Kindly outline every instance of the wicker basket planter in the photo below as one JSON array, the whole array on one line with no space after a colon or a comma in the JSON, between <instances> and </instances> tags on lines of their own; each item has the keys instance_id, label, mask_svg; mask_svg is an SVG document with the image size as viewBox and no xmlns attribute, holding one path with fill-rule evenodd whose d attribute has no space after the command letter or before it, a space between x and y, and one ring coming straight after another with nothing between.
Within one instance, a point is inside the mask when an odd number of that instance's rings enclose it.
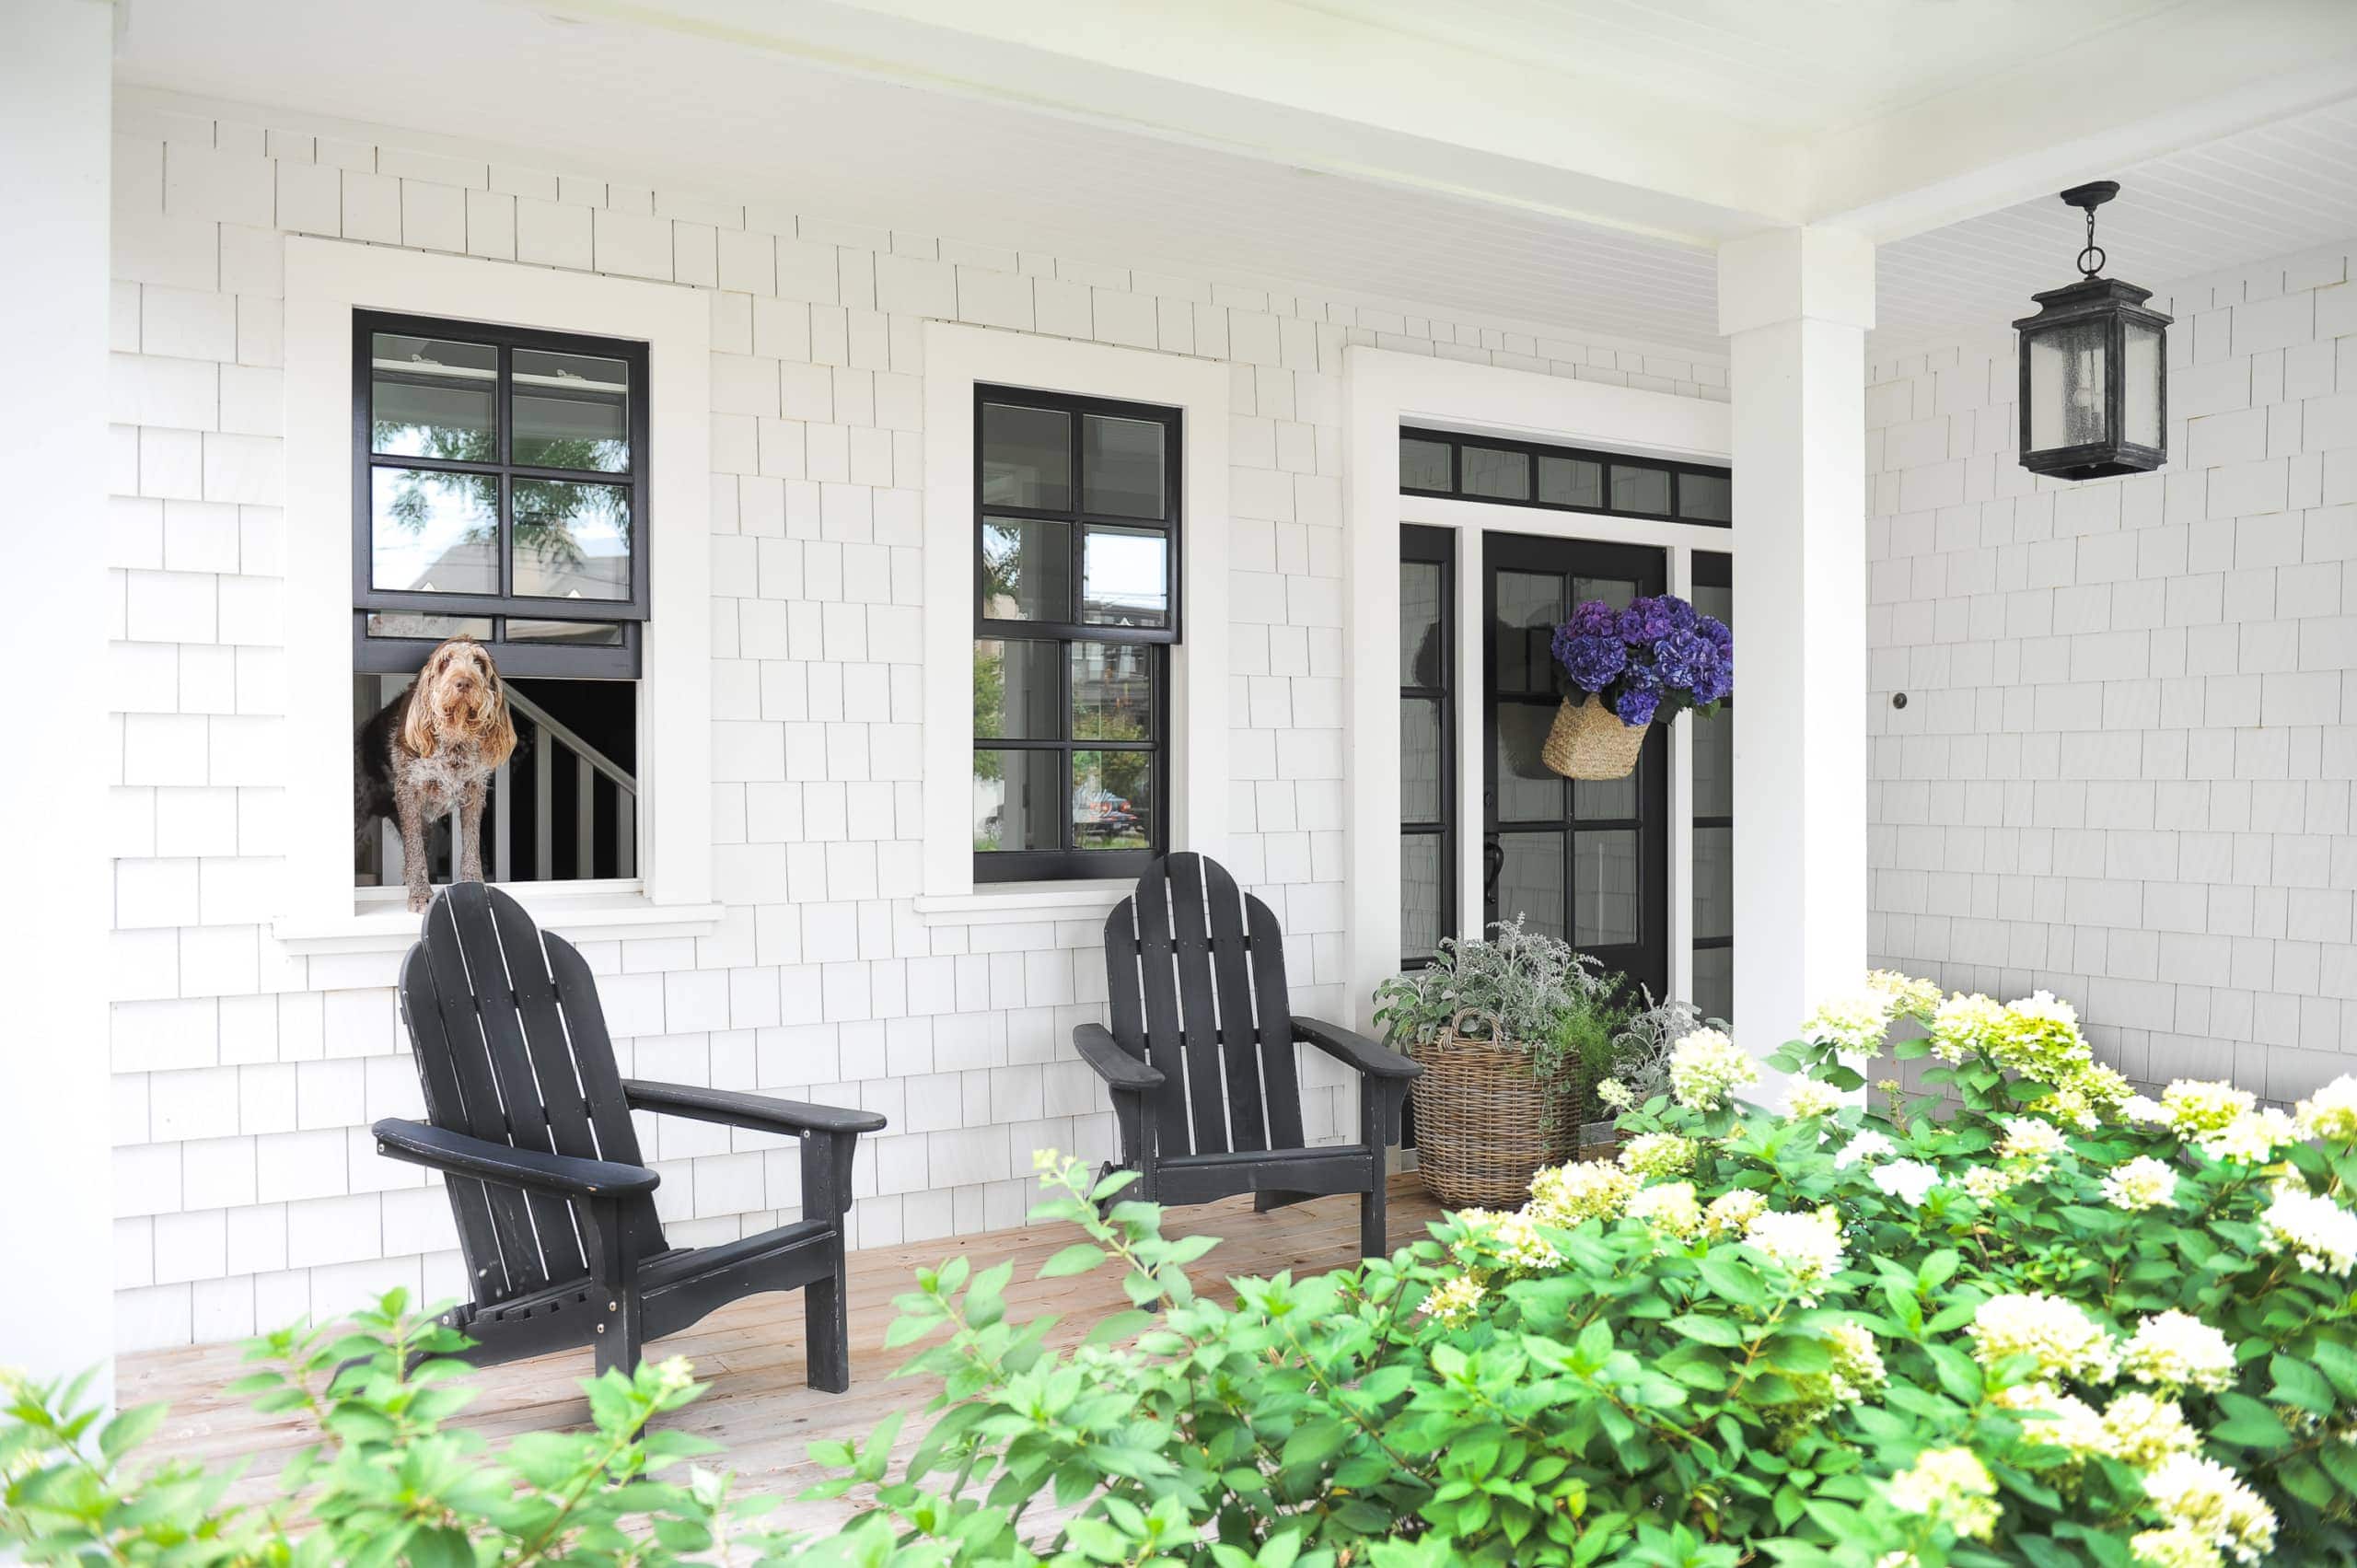
<instances>
[{"instance_id":1,"label":"wicker basket planter","mask_svg":"<svg viewBox=\"0 0 2357 1568\"><path fill-rule=\"evenodd\" d=\"M1533 1076L1527 1052L1480 1035L1461 1032L1469 1018L1462 1015L1413 1052L1426 1069L1413 1088L1419 1171L1427 1189L1448 1208L1516 1209L1527 1200L1531 1179L1542 1168L1564 1163L1579 1155L1583 1117L1577 1091L1567 1085L1542 1084Z\"/></svg>"},{"instance_id":2,"label":"wicker basket planter","mask_svg":"<svg viewBox=\"0 0 2357 1568\"><path fill-rule=\"evenodd\" d=\"M1611 780L1628 777L1635 768L1651 725L1629 726L1592 693L1576 702L1567 696L1561 704L1541 751L1541 759L1554 772L1576 780Z\"/></svg>"}]
</instances>

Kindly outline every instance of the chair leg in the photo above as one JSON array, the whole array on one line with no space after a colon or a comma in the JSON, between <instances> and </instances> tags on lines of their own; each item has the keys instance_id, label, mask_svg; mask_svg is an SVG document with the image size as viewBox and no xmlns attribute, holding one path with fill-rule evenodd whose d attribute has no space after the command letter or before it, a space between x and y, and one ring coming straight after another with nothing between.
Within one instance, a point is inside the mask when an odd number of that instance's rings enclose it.
<instances>
[{"instance_id":1,"label":"chair leg","mask_svg":"<svg viewBox=\"0 0 2357 1568\"><path fill-rule=\"evenodd\" d=\"M1383 1155L1378 1151L1372 1156L1372 1185L1362 1197L1361 1233L1362 1258L1387 1258L1390 1253L1387 1236L1387 1179Z\"/></svg>"},{"instance_id":2,"label":"chair leg","mask_svg":"<svg viewBox=\"0 0 2357 1568\"><path fill-rule=\"evenodd\" d=\"M633 1376L642 1359L644 1342L644 1307L640 1293L634 1283L615 1293L615 1301L595 1338L595 1371L600 1376L610 1370L619 1370L626 1376Z\"/></svg>"},{"instance_id":3,"label":"chair leg","mask_svg":"<svg viewBox=\"0 0 2357 1568\"><path fill-rule=\"evenodd\" d=\"M806 1316L807 1382L811 1388L831 1393L846 1392L851 1381L847 1313L847 1295L843 1259L839 1251L833 1272L803 1287Z\"/></svg>"}]
</instances>

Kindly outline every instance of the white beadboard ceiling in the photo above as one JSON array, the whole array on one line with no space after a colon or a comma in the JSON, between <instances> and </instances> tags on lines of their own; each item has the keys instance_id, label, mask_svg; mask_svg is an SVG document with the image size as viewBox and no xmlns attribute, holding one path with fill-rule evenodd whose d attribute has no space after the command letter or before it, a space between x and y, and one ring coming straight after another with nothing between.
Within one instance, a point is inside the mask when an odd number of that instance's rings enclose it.
<instances>
[{"instance_id":1,"label":"white beadboard ceiling","mask_svg":"<svg viewBox=\"0 0 2357 1568\"><path fill-rule=\"evenodd\" d=\"M1493 202L1285 164L964 92L939 91L695 33L469 0L410 0L395 14L365 0L133 0L118 65L125 83L402 131L390 139L430 148L439 137L505 149L530 165L731 198L780 201L816 215L1209 279L1328 294L1422 314L1705 354L1716 351L1714 262L1709 250ZM1949 93L2032 45L2045 26L2083 37L2182 5L2185 0L1463 0L1447 11L1398 0L1323 0L1327 7L1401 30L1446 27L1457 45L1611 64L1656 87L1666 107L1690 99L1790 133L1853 124L1922 95ZM2357 103L2345 102L2131 168L2107 168L2128 187L2103 221L2115 274L2154 285L2357 234ZM2049 197L1885 246L1881 267L1883 338L2000 325L2026 309L2030 292L2069 280L2078 217Z\"/></svg>"}]
</instances>

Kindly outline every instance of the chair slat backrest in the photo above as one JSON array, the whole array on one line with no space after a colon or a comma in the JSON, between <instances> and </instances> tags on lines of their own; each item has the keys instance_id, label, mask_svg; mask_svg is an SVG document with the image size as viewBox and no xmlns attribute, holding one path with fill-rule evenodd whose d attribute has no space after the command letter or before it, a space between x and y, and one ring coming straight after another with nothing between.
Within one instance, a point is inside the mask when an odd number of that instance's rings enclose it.
<instances>
[{"instance_id":1,"label":"chair slat backrest","mask_svg":"<svg viewBox=\"0 0 2357 1568\"><path fill-rule=\"evenodd\" d=\"M440 1127L521 1148L633 1164L643 1163L590 970L570 943L540 932L511 896L479 883L458 883L437 896L426 912L424 934L403 964L400 991L431 1122ZM477 1302L487 1304L586 1275L588 1254L568 1205L557 1199L460 1177L447 1182ZM651 1199L632 1200L625 1215L642 1258L665 1249Z\"/></svg>"},{"instance_id":2,"label":"chair slat backrest","mask_svg":"<svg viewBox=\"0 0 2357 1568\"><path fill-rule=\"evenodd\" d=\"M1302 1147L1304 1140L1281 935L1273 915L1262 901L1241 893L1232 877L1215 862L1184 852L1155 862L1109 916L1105 929L1111 1030L1118 1044L1164 1073L1155 1105L1163 1156Z\"/></svg>"}]
</instances>

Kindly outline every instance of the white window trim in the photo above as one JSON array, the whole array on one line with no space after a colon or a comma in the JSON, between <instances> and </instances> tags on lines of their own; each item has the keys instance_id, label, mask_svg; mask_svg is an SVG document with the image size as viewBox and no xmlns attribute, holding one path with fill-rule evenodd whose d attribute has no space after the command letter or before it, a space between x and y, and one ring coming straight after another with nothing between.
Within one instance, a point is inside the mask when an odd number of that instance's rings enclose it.
<instances>
[{"instance_id":1,"label":"white window trim","mask_svg":"<svg viewBox=\"0 0 2357 1568\"><path fill-rule=\"evenodd\" d=\"M370 906L356 894L352 870L352 311L364 308L639 340L649 344L650 602L639 691L641 877L617 885L515 884L513 891L552 928L603 937L716 929L723 911L712 901L709 545L709 306L698 293L679 286L297 237L286 240L285 361L287 769L287 867L275 937L297 952L395 951L416 939L416 916Z\"/></svg>"},{"instance_id":2,"label":"white window trim","mask_svg":"<svg viewBox=\"0 0 2357 1568\"><path fill-rule=\"evenodd\" d=\"M1399 528L1406 521L1456 530L1457 663L1462 691L1478 692L1483 656L1480 579L1485 530L1645 544L1667 550L1672 591L1689 590L1693 552L1733 553L1736 530L1729 528L1495 505L1465 499L1403 495L1399 483L1399 434L1403 424L1644 456L1723 464L1731 460L1732 424L1728 403L1353 345L1344 359L1350 412L1348 755L1357 760L1399 756ZM1352 912L1347 930L1348 992L1361 1028L1371 1027L1374 988L1400 969L1399 778L1397 767L1359 765L1345 774ZM1454 704L1458 822L1454 866L1459 935L1480 935L1482 883L1478 807L1484 785L1482 714L1477 700ZM1691 991L1690 738L1687 725L1672 725L1669 804L1672 865L1668 939L1673 993Z\"/></svg>"},{"instance_id":3,"label":"white window trim","mask_svg":"<svg viewBox=\"0 0 2357 1568\"><path fill-rule=\"evenodd\" d=\"M1167 844L1219 857L1225 851L1229 791L1227 557L1229 371L1213 361L940 322L928 322L923 339L925 456L924 589L928 625L924 668L924 840L919 917L928 923L967 923L1003 919L1076 919L1106 913L1130 889L1126 880L975 883L970 789L972 730L974 389L978 382L1174 407L1182 410L1182 489L1178 540L1183 641L1172 650Z\"/></svg>"}]
</instances>

